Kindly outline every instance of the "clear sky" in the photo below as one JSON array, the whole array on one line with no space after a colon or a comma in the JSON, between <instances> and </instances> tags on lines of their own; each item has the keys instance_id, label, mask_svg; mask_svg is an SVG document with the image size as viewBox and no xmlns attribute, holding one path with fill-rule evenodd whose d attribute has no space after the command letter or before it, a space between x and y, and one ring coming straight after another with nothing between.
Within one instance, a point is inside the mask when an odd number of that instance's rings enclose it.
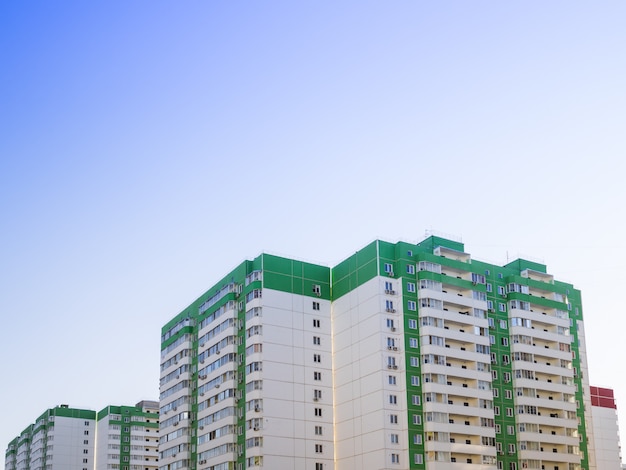
<instances>
[{"instance_id":1,"label":"clear sky","mask_svg":"<svg viewBox=\"0 0 626 470\"><path fill-rule=\"evenodd\" d=\"M474 258L502 264L519 253L544 261L550 273L582 289L591 384L616 388L622 433L626 433L626 379L622 363L626 322L619 299L626 285L626 228L624 219L626 154L626 2L528 1L298 1L232 2L210 1L40 1L0 2L0 296L2 373L0 443L3 448L45 409L62 403L98 410L109 404L133 404L142 399L158 399L159 328L238 263L263 251L333 265L374 239L420 241L429 229L460 236Z\"/></svg>"}]
</instances>

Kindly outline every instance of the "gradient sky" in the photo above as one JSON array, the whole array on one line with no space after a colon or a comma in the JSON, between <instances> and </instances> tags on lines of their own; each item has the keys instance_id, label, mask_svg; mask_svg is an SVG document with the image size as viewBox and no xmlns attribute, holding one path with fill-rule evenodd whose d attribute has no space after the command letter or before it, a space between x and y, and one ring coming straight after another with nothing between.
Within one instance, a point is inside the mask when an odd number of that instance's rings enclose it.
<instances>
[{"instance_id":1,"label":"gradient sky","mask_svg":"<svg viewBox=\"0 0 626 470\"><path fill-rule=\"evenodd\" d=\"M0 431L3 448L44 410L62 403L97 410L111 404L133 404L142 399L158 399L160 327L242 260L266 251L332 266L375 238L419 242L430 229L460 237L474 258L502 264L520 254L546 262L549 272L582 290L591 384L616 388L622 432L626 432L626 382L622 362L626 320L618 299L626 284L626 228L624 219L626 154L626 2L533 1L367 1L319 2L122 1L86 2L60 0L0 3L0 293L3 422Z\"/></svg>"}]
</instances>

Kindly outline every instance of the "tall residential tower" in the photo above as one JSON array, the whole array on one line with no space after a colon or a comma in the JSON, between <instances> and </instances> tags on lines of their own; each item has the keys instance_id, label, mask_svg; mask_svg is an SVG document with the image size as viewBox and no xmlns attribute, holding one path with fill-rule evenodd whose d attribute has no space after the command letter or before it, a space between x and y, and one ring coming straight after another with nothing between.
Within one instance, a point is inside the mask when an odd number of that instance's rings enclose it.
<instances>
[{"instance_id":1,"label":"tall residential tower","mask_svg":"<svg viewBox=\"0 0 626 470\"><path fill-rule=\"evenodd\" d=\"M346 469L511 470L595 470L595 458L589 434L591 416L580 292L569 284L555 280L541 263L520 259L501 266L474 260L459 241L432 236L417 244L374 241L332 269L265 254L239 265L163 327L161 351L161 416L160 469L239 470L260 466L277 470L298 468L316 470Z\"/></svg>"},{"instance_id":2,"label":"tall residential tower","mask_svg":"<svg viewBox=\"0 0 626 470\"><path fill-rule=\"evenodd\" d=\"M242 263L165 326L162 332L160 395L161 417L160 468L170 470L188 468L223 470L257 467L277 469L333 469L333 412L330 268L264 254L254 260Z\"/></svg>"}]
</instances>

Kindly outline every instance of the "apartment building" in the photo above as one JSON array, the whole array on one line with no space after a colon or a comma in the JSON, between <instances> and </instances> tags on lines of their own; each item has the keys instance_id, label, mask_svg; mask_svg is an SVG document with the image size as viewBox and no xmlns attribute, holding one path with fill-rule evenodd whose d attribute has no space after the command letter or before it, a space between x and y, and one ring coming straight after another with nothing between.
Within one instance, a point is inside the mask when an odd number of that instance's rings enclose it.
<instances>
[{"instance_id":1,"label":"apartment building","mask_svg":"<svg viewBox=\"0 0 626 470\"><path fill-rule=\"evenodd\" d=\"M61 405L44 412L17 437L10 442L5 453L5 470L93 470L95 434L95 411L71 408L67 405Z\"/></svg>"},{"instance_id":2,"label":"apartment building","mask_svg":"<svg viewBox=\"0 0 626 470\"><path fill-rule=\"evenodd\" d=\"M159 425L159 402L146 400L138 403L134 406L108 406L97 413L97 426L96 461L95 470L109 470L113 469L126 470L156 470L159 466L158 457Z\"/></svg>"},{"instance_id":3,"label":"apartment building","mask_svg":"<svg viewBox=\"0 0 626 470\"><path fill-rule=\"evenodd\" d=\"M416 244L375 241L332 268L264 254L235 268L163 327L161 341L160 424L160 468L225 470L253 468L330 470L337 469L519 470L587 470L596 468L591 431L591 411L580 292L570 284L556 280L540 262L519 259L502 266L474 260L459 240L431 236Z\"/></svg>"},{"instance_id":4,"label":"apartment building","mask_svg":"<svg viewBox=\"0 0 626 470\"><path fill-rule=\"evenodd\" d=\"M170 470L188 468L220 470L261 467L280 469L320 470L333 468L333 405L330 300L330 268L269 255L263 254L253 260L240 264L162 328L160 396L160 468Z\"/></svg>"},{"instance_id":5,"label":"apartment building","mask_svg":"<svg viewBox=\"0 0 626 470\"><path fill-rule=\"evenodd\" d=\"M608 388L590 386L593 423L593 436L597 468L602 470L607 469L620 469L622 465L621 462L621 449L619 435L617 408L613 390Z\"/></svg>"},{"instance_id":6,"label":"apartment building","mask_svg":"<svg viewBox=\"0 0 626 470\"><path fill-rule=\"evenodd\" d=\"M133 406L107 406L97 414L92 410L78 409L63 405L47 410L8 444L5 454L5 470L153 470L159 468L158 460L159 420L159 403L155 401L142 401Z\"/></svg>"},{"instance_id":7,"label":"apartment building","mask_svg":"<svg viewBox=\"0 0 626 470\"><path fill-rule=\"evenodd\" d=\"M569 284L556 281L540 263L520 259L500 267L472 259L459 241L430 237L418 244L374 242L332 269L332 318L333 324L336 469L360 468L505 469L579 470L596 467L587 434L590 417L580 292Z\"/></svg>"}]
</instances>

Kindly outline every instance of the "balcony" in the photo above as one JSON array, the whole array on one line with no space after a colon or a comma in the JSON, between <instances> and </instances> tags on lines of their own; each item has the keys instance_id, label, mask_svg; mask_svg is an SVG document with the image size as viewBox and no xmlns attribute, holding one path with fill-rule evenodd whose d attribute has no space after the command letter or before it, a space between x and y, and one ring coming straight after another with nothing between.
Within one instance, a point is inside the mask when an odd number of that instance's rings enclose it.
<instances>
[{"instance_id":1,"label":"balcony","mask_svg":"<svg viewBox=\"0 0 626 470\"><path fill-rule=\"evenodd\" d=\"M544 431L543 433L523 432L518 433L518 441L540 442L545 447L556 445L564 445L579 446L579 439L576 437L571 437L560 434L553 434Z\"/></svg>"},{"instance_id":2,"label":"balcony","mask_svg":"<svg viewBox=\"0 0 626 470\"><path fill-rule=\"evenodd\" d=\"M572 361L572 354L568 351L562 351L558 349L556 344L550 348L546 348L542 344L537 345L537 343L533 344L511 343L511 353L520 352L533 354L538 361L541 360L536 356L540 356L544 362L549 361L548 359L553 359L553 362L557 363L560 360ZM519 327L514 327L526 330L524 334L529 334L529 331L534 333L534 330L528 330L527 328Z\"/></svg>"},{"instance_id":3,"label":"balcony","mask_svg":"<svg viewBox=\"0 0 626 470\"><path fill-rule=\"evenodd\" d=\"M575 389L574 385L570 385L554 382L556 381L550 382L539 380L520 378L514 378L514 386L517 387L533 388L537 390L558 393L575 394Z\"/></svg>"},{"instance_id":4,"label":"balcony","mask_svg":"<svg viewBox=\"0 0 626 470\"><path fill-rule=\"evenodd\" d=\"M516 405L526 405L535 406L542 409L541 411L542 415L558 413L563 415L563 411L576 411L576 404L560 400L552 400L545 398L537 398L522 396L517 398ZM559 410L557 411L549 411L551 410ZM544 412L543 410L549 410Z\"/></svg>"},{"instance_id":5,"label":"balcony","mask_svg":"<svg viewBox=\"0 0 626 470\"><path fill-rule=\"evenodd\" d=\"M519 459L526 459L541 460L545 464L546 468L553 468L553 466L565 463L580 463L580 455L564 453L562 452L552 452L551 447L549 452L522 450L518 453ZM548 448L544 446L544 450L548 450ZM554 464L550 463L554 461Z\"/></svg>"},{"instance_id":6,"label":"balcony","mask_svg":"<svg viewBox=\"0 0 626 470\"><path fill-rule=\"evenodd\" d=\"M519 423L535 423L544 426L548 426L566 428L577 428L578 424L577 419L557 418L552 417L548 414L546 415L516 414L518 424ZM559 416L563 416L562 412Z\"/></svg>"},{"instance_id":7,"label":"balcony","mask_svg":"<svg viewBox=\"0 0 626 470\"><path fill-rule=\"evenodd\" d=\"M455 423L449 423L427 422L424 423L424 432L447 432L451 434L469 435L491 437L495 437L495 428L485 427L478 425L466 425L462 422L458 423L455 420ZM446 447L450 447L450 443L446 443ZM430 443L434 441L426 441Z\"/></svg>"}]
</instances>

